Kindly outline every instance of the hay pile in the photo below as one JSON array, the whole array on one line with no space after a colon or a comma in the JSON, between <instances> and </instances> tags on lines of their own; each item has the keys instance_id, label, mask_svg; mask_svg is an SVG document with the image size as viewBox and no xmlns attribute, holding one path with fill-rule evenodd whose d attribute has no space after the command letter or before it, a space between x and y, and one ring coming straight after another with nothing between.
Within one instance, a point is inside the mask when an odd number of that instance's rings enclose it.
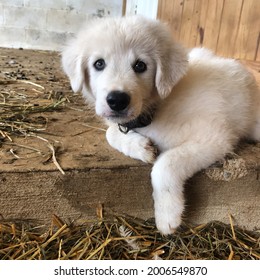
<instances>
[{"instance_id":1,"label":"hay pile","mask_svg":"<svg viewBox=\"0 0 260 280\"><path fill-rule=\"evenodd\" d=\"M18 260L48 259L55 260L77 259L92 260L100 259L115 260L115 259L132 260L163 259L163 260L180 259L187 259L191 260L198 259L234 259L238 260L243 259L260 259L260 232L250 232L229 225L218 222L212 222L192 228L184 226L171 236L163 236L159 234L155 227L153 222L139 220L123 216L117 216L110 220L98 219L94 222L83 225L66 224L54 215L51 228L44 233L40 233L40 228L33 228L28 225L11 223L0 223L0 259L5 260L15 259Z\"/></svg>"}]
</instances>

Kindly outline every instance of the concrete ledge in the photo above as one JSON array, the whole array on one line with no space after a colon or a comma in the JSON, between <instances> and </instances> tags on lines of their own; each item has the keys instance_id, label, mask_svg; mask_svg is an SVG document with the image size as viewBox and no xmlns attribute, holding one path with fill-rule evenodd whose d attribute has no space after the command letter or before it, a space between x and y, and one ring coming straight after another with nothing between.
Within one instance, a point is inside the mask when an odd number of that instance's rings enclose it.
<instances>
[{"instance_id":1,"label":"concrete ledge","mask_svg":"<svg viewBox=\"0 0 260 280\"><path fill-rule=\"evenodd\" d=\"M123 168L120 166L112 168L96 168L77 171L73 170L67 171L65 177L57 171L20 172L4 172L0 174L1 189L0 194L1 216L5 219L20 220L24 219L34 220L39 224L49 224L52 214L56 214L63 219L80 221L94 219L98 208L101 203L105 211L130 215L145 219L153 217L153 209L152 192L149 179L150 167L144 166ZM218 220L229 223L229 215L233 216L237 225L244 226L249 229L260 228L259 214L260 210L260 182L256 171L251 170L246 177L227 182L221 181L213 181L203 172L195 176L186 184L187 208L185 215L185 221L194 225L208 222L212 220Z\"/></svg>"}]
</instances>

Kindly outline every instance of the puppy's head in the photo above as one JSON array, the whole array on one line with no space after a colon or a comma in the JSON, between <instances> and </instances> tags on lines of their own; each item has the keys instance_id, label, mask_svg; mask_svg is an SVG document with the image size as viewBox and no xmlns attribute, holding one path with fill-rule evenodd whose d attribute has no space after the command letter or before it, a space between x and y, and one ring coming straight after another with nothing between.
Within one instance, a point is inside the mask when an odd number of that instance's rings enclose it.
<instances>
[{"instance_id":1,"label":"puppy's head","mask_svg":"<svg viewBox=\"0 0 260 280\"><path fill-rule=\"evenodd\" d=\"M137 17L116 18L108 18L96 19L88 22L78 34L76 38L72 40L64 50L62 54L62 61L64 70L70 80L73 91L82 91L84 96L95 104L95 109L97 114L112 121L119 123L125 123L137 117L160 99L166 98L171 92L174 86L181 78L187 70L187 60L186 51L172 39L170 32L166 26L158 21L151 20L136 16Z\"/></svg>"}]
</instances>

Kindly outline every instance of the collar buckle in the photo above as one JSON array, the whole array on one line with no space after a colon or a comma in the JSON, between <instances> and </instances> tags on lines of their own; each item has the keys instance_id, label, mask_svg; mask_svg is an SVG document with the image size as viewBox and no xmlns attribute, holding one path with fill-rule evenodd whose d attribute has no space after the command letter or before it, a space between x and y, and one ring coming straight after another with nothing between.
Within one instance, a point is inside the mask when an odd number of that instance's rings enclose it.
<instances>
[{"instance_id":1,"label":"collar buckle","mask_svg":"<svg viewBox=\"0 0 260 280\"><path fill-rule=\"evenodd\" d=\"M123 134L127 134L128 133L130 129L128 127L121 124L118 124L118 127L121 133L122 131Z\"/></svg>"}]
</instances>

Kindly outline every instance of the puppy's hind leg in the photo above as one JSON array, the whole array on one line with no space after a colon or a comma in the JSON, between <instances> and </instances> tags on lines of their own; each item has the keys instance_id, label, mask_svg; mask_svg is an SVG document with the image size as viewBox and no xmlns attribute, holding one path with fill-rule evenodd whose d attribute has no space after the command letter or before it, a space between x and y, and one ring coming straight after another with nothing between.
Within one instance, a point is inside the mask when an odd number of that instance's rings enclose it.
<instances>
[{"instance_id":1,"label":"puppy's hind leg","mask_svg":"<svg viewBox=\"0 0 260 280\"><path fill-rule=\"evenodd\" d=\"M207 143L202 144L195 142L190 142L165 152L160 155L154 165L151 176L152 177L153 195L155 211L155 218L157 227L162 234L170 234L174 232L177 227L181 224L182 216L185 206L183 188L186 180L198 171L207 167L216 161L222 158L225 154L231 150L231 146L212 141L211 145Z\"/></svg>"},{"instance_id":2,"label":"puppy's hind leg","mask_svg":"<svg viewBox=\"0 0 260 280\"><path fill-rule=\"evenodd\" d=\"M126 134L120 132L117 125L112 125L107 129L106 136L108 142L112 147L128 156L142 161L148 163L153 163L155 160L158 152L156 147L153 144L150 139L143 136L135 132L131 131Z\"/></svg>"}]
</instances>

